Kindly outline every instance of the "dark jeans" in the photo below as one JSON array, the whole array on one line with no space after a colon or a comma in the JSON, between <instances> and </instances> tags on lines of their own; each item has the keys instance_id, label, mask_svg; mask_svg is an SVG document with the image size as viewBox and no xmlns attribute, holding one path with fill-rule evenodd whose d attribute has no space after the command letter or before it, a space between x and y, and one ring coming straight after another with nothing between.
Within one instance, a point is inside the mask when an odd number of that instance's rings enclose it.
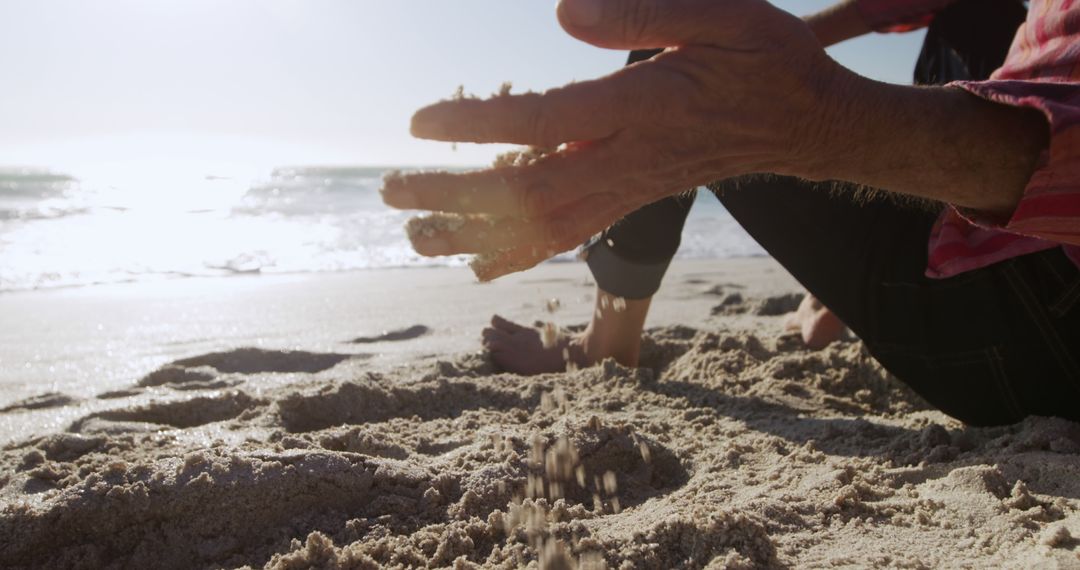
<instances>
[{"instance_id":1,"label":"dark jeans","mask_svg":"<svg viewBox=\"0 0 1080 570\"><path fill-rule=\"evenodd\" d=\"M819 185L791 178L768 177L716 185L717 196L748 233L860 337L882 365L942 411L972 425L1010 424L1030 414L1080 418L1080 271L1058 248L1020 257L946 279L925 278L928 236L936 215L916 207L899 205L884 197L862 204L830 193Z\"/></svg>"},{"instance_id":2,"label":"dark jeans","mask_svg":"<svg viewBox=\"0 0 1080 570\"><path fill-rule=\"evenodd\" d=\"M835 184L816 184L790 178L760 176L710 185L735 219L778 261L864 340L871 353L891 372L944 412L973 425L1007 424L1034 413L1080 420L1080 272L1059 248L1020 257L944 280L925 278L929 232L938 213L931 208L901 204L887 197L858 203L850 192L831 192ZM933 84L957 79L982 78L1001 64L1012 36L1026 12L1016 0L961 0L939 14L930 27L915 75L916 83ZM612 226L602 237L614 257L631 265L661 266L674 255L692 199L671 197L645 207ZM652 57L657 51L632 52L630 63ZM620 295L606 284L619 284L618 276L605 275L605 289Z\"/></svg>"}]
</instances>

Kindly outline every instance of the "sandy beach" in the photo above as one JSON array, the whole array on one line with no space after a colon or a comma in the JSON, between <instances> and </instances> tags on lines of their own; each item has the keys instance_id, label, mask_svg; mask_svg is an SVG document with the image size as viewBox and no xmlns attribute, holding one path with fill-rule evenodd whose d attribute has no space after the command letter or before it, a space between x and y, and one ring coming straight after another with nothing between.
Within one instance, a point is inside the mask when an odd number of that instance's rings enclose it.
<instances>
[{"instance_id":1,"label":"sandy beach","mask_svg":"<svg viewBox=\"0 0 1080 570\"><path fill-rule=\"evenodd\" d=\"M344 273L175 280L0 295L0 567L11 568L1079 568L1080 561L1080 424L1040 417L1001 428L968 428L931 409L879 367L853 337L812 352L781 328L781 315L799 302L799 285L769 258L676 262L654 304L640 368L630 369L609 361L590 368L532 378L501 373L480 349L479 331L494 312L519 322L550 321L571 330L591 315L593 288L581 263L552 264L490 284L476 284L465 268L402 269Z\"/></svg>"}]
</instances>

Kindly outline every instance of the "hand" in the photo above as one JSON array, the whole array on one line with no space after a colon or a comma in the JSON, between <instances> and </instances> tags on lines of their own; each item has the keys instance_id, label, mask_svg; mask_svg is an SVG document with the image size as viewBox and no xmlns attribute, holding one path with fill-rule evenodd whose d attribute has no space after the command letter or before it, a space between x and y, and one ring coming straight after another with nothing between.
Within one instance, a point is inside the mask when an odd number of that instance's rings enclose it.
<instances>
[{"instance_id":1,"label":"hand","mask_svg":"<svg viewBox=\"0 0 1080 570\"><path fill-rule=\"evenodd\" d=\"M556 150L528 164L464 173L424 173L389 179L383 188L384 202L393 207L470 214L450 231L429 231L414 236L414 248L423 255L486 253L482 279L533 266L556 253L572 248L629 212L660 198L720 179L753 172L771 172L812 177L816 174L812 157L830 123L830 110L837 105L836 88L849 73L828 57L804 22L760 0L562 0L558 7L559 22L572 36L601 47L617 49L668 47L664 53L600 79L567 85L541 94L501 95L485 100L460 98L437 103L414 114L411 133L421 138L478 143L514 143Z\"/></svg>"}]
</instances>

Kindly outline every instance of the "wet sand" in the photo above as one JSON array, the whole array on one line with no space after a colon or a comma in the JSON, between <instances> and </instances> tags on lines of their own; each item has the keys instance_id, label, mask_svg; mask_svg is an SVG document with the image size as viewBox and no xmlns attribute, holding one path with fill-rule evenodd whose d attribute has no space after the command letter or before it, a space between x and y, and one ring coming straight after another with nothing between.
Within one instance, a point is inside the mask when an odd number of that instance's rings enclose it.
<instances>
[{"instance_id":1,"label":"wet sand","mask_svg":"<svg viewBox=\"0 0 1080 570\"><path fill-rule=\"evenodd\" d=\"M780 330L780 315L797 300L797 285L769 260L676 263L654 307L640 369L629 369L608 361L592 368L528 378L501 373L479 349L479 329L493 311L526 323L540 318L566 327L582 323L591 312L591 287L581 264L552 265L491 285L473 285L466 269L415 270L298 278L247 278L148 293L117 287L0 298L22 333L6 332L0 396L0 567L317 568L1073 568L1080 566L1080 425L1046 417L1003 428L967 428L931 409L877 366L853 337L813 352ZM50 312L124 332L105 338L58 332ZM22 361L48 362L54 370L21 367L51 383L18 381ZM107 345L113 354L85 355Z\"/></svg>"}]
</instances>

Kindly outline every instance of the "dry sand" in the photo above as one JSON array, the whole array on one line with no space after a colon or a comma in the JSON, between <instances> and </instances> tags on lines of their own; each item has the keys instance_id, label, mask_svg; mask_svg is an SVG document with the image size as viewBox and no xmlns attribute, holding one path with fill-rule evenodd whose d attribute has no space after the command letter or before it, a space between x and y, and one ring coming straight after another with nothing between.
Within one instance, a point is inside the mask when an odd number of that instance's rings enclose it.
<instances>
[{"instance_id":1,"label":"dry sand","mask_svg":"<svg viewBox=\"0 0 1080 570\"><path fill-rule=\"evenodd\" d=\"M89 398L51 392L0 404L9 424L53 418L33 435L19 434L0 453L0 566L76 568L518 568L1080 568L1080 425L1046 417L1003 428L967 428L930 409L880 369L853 338L814 353L779 331L779 316L797 300L792 280L764 261L703 270L703 264L676 266L657 304L639 369L606 362L592 368L528 378L497 372L483 354L461 352L424 358L422 349L391 364L342 351L228 347L183 357ZM501 289L452 283L464 270L441 272L443 299L459 294L514 305L510 316L542 318L569 327L588 316L587 288L564 277L585 269L575 266L542 269ZM341 345L370 351L382 344L438 346L444 323L435 318L414 327ZM477 330L456 332L463 347L476 346ZM555 316L543 310L554 290L562 300ZM433 296L419 315L446 304Z\"/></svg>"}]
</instances>

